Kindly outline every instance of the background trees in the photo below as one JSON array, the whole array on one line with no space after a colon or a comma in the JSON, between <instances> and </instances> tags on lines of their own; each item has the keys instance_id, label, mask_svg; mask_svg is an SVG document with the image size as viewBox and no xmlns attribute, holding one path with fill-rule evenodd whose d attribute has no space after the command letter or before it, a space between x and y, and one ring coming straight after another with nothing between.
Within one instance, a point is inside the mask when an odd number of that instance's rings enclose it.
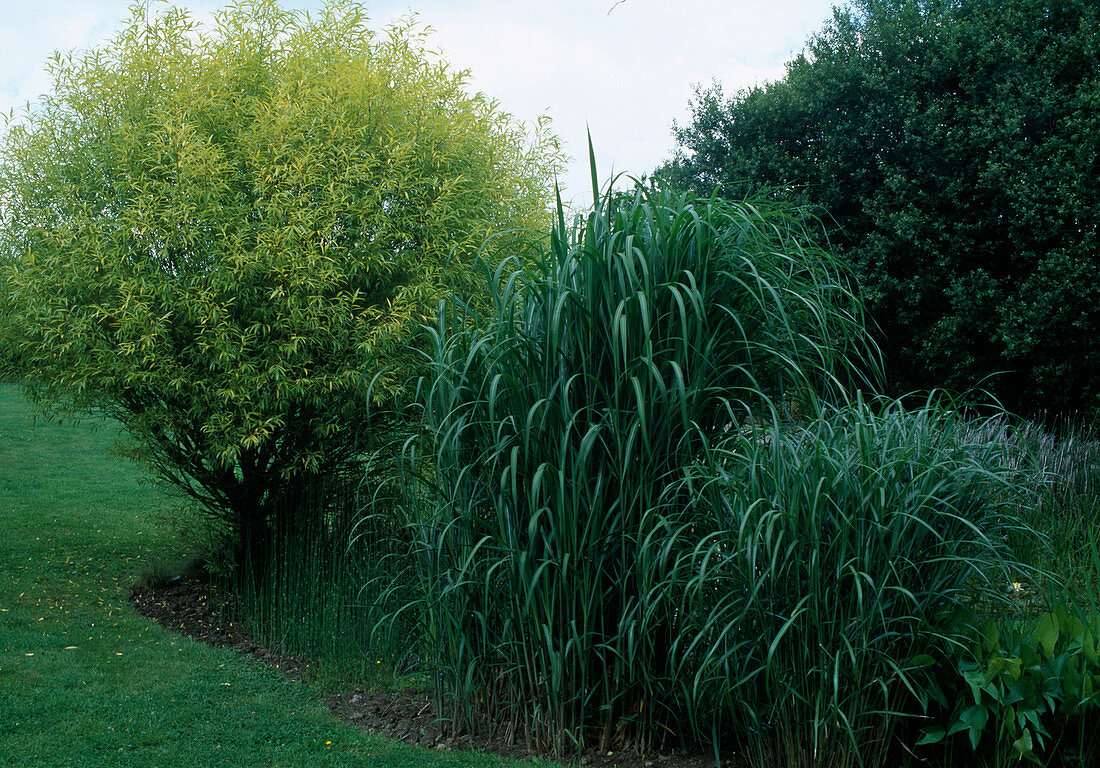
<instances>
[{"instance_id":1,"label":"background trees","mask_svg":"<svg viewBox=\"0 0 1100 768\"><path fill-rule=\"evenodd\" d=\"M773 195L822 206L830 248L857 269L871 316L879 325L890 385L897 391L942 386L965 390L981 383L1018 410L1064 412L1100 409L1100 261L1097 256L1100 211L1100 9L1085 0L856 0L810 41L807 51L793 62L783 80L726 98L718 85L697 92L690 124L676 128L681 150L659 173L690 189L735 197L766 188Z\"/></svg>"},{"instance_id":2,"label":"background trees","mask_svg":"<svg viewBox=\"0 0 1100 768\"><path fill-rule=\"evenodd\" d=\"M375 402L395 397L415 365L415 335L445 290L470 289L476 252L491 231L544 227L557 152L553 138L541 133L532 147L524 131L484 95L467 93L464 76L425 52L422 33L406 25L376 36L358 3L333 2L316 19L284 11L272 0L230 6L210 29L199 29L183 11L138 9L118 38L98 51L53 60L54 91L37 109L9 127L0 150L0 248L7 254L11 301L5 333L18 344L33 392L44 405L106 409L125 423L143 459L231 526L238 564L260 553L275 510L295 510L288 497L309 476L336 474L357 460L372 434L363 417L369 382Z\"/></svg>"}]
</instances>

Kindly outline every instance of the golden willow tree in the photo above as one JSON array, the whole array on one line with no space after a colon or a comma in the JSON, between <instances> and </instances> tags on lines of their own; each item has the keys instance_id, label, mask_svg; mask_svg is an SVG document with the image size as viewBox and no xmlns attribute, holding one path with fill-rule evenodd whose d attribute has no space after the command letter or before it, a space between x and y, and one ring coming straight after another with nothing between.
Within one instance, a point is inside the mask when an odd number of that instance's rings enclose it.
<instances>
[{"instance_id":1,"label":"golden willow tree","mask_svg":"<svg viewBox=\"0 0 1100 768\"><path fill-rule=\"evenodd\" d=\"M17 347L30 392L47 408L104 409L124 423L141 458L229 526L238 565L259 558L276 514L313 475L331 476L353 466L373 433L363 414L368 405L395 401L417 366L416 336L444 293L478 290L477 252L492 232L546 230L553 175L561 161L556 142L542 127L532 137L493 101L467 89L467 77L426 50L425 34L410 22L374 33L360 4L333 1L315 16L285 11L273 0L230 5L204 28L179 9L139 6L119 36L98 51L52 59L53 92L9 126L0 145L0 237L8 296L4 335Z\"/></svg>"}]
</instances>

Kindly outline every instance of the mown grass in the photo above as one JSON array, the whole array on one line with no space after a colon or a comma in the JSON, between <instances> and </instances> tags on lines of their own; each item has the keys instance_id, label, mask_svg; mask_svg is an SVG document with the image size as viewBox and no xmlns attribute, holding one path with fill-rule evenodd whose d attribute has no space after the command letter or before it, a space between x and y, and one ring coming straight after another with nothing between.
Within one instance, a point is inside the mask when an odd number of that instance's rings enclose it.
<instances>
[{"instance_id":1,"label":"mown grass","mask_svg":"<svg viewBox=\"0 0 1100 768\"><path fill-rule=\"evenodd\" d=\"M166 631L133 611L126 598L134 574L147 561L183 555L174 536L156 522L172 501L143 481L140 471L111 452L119 434L114 424L95 420L61 424L33 423L31 410L14 385L0 385L0 765L26 768L72 766L213 766L293 768L297 766L503 766L520 764L472 753L425 751L357 733L331 716L318 693L249 658L196 643Z\"/></svg>"}]
</instances>

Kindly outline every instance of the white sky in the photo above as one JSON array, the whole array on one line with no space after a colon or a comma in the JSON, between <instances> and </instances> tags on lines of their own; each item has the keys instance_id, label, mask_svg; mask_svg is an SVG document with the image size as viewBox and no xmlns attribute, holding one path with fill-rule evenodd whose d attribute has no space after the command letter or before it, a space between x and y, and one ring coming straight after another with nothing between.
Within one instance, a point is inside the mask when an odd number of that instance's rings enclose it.
<instances>
[{"instance_id":1,"label":"white sky","mask_svg":"<svg viewBox=\"0 0 1100 768\"><path fill-rule=\"evenodd\" d=\"M591 130L602 182L614 171L637 175L648 173L670 155L675 143L670 130L674 120L687 123L693 85L720 81L727 94L784 75L784 65L830 17L834 0L380 0L365 3L373 27L381 28L412 10L436 32L431 39L454 67L471 70L473 87L498 99L506 110L527 123L547 113L572 160L562 182L564 198L580 206L590 202L586 128ZM130 0L0 0L0 112L19 107L52 87L42 67L52 51L84 50L111 38L129 15ZM177 2L203 20L229 0L181 0ZM283 0L284 8L317 9L322 0Z\"/></svg>"}]
</instances>

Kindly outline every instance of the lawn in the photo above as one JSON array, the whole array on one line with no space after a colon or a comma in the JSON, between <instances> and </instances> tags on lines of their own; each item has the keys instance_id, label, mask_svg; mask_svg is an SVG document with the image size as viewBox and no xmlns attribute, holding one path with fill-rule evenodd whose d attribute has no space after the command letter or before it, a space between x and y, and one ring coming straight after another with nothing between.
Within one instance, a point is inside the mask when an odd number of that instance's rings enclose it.
<instances>
[{"instance_id":1,"label":"lawn","mask_svg":"<svg viewBox=\"0 0 1100 768\"><path fill-rule=\"evenodd\" d=\"M33 411L14 385L0 384L0 627L0 765L25 768L73 766L207 767L446 766L508 766L521 764L479 754L422 750L362 734L342 724L329 713L320 694L247 657L197 643L165 631L133 610L126 598L135 573L143 564L183 554L173 533L161 521L173 501L145 480L141 471L112 451L119 437L116 424L94 419L59 424L33 421Z\"/></svg>"}]
</instances>

